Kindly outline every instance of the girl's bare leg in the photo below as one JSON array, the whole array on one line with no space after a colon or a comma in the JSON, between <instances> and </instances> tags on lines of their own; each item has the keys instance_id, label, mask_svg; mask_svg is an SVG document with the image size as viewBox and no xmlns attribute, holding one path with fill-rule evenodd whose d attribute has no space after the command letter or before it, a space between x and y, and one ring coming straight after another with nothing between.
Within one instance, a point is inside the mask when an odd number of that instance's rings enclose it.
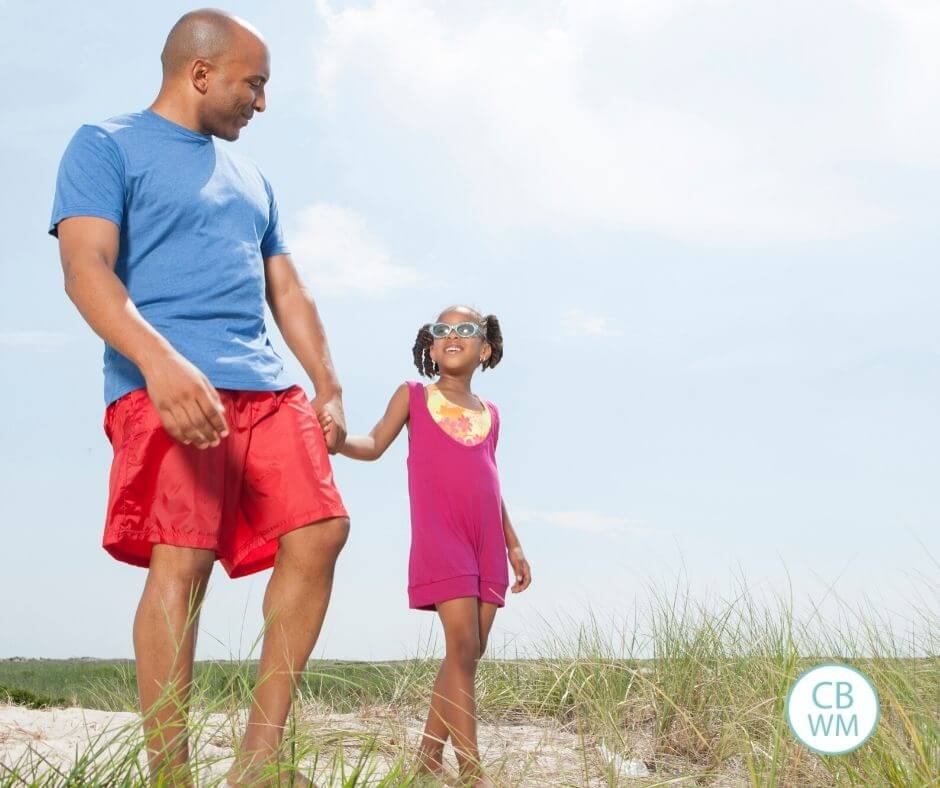
<instances>
[{"instance_id":1,"label":"girl's bare leg","mask_svg":"<svg viewBox=\"0 0 940 788\"><path fill-rule=\"evenodd\" d=\"M477 661L485 649L487 639L497 608L489 603L480 603L475 596L440 603L437 608L445 629L446 655L436 678L428 717L419 753L419 763L423 769L439 775L443 770L442 761L443 746L449 736L453 738L461 774L473 780L479 773L479 756L476 738L476 723L474 681Z\"/></svg>"},{"instance_id":2,"label":"girl's bare leg","mask_svg":"<svg viewBox=\"0 0 940 788\"><path fill-rule=\"evenodd\" d=\"M434 683L428 716L418 754L418 766L423 771L438 775L443 775L443 765L442 758L444 746L449 734L445 720L445 711L443 695L445 663L442 661Z\"/></svg>"},{"instance_id":3,"label":"girl's bare leg","mask_svg":"<svg viewBox=\"0 0 940 788\"><path fill-rule=\"evenodd\" d=\"M478 609L478 617L480 644L480 656L484 655L487 645L488 637L491 630L498 607L492 603L484 602L480 602Z\"/></svg>"}]
</instances>

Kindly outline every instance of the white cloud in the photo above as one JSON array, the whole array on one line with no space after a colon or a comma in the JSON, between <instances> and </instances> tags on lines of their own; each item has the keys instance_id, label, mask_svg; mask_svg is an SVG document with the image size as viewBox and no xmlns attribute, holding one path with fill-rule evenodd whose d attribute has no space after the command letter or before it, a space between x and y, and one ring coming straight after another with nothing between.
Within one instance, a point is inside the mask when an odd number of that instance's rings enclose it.
<instances>
[{"instance_id":1,"label":"white cloud","mask_svg":"<svg viewBox=\"0 0 940 788\"><path fill-rule=\"evenodd\" d=\"M562 318L562 328L568 336L607 337L621 335L621 331L610 324L606 317L600 315L592 314L580 309L573 309L566 312Z\"/></svg>"},{"instance_id":2,"label":"white cloud","mask_svg":"<svg viewBox=\"0 0 940 788\"><path fill-rule=\"evenodd\" d=\"M0 332L0 347L19 348L38 350L50 350L60 348L71 342L72 338L67 334L60 332L40 331L16 331Z\"/></svg>"},{"instance_id":3,"label":"white cloud","mask_svg":"<svg viewBox=\"0 0 940 788\"><path fill-rule=\"evenodd\" d=\"M897 88L892 95L886 118L892 136L897 142L904 159L914 165L926 163L936 166L940 163L940 113L937 108L940 95L940 47L936 44L940 38L940 5L930 0L883 0L883 10L891 24L899 33L899 49L904 56L890 58L890 75Z\"/></svg>"},{"instance_id":4,"label":"white cloud","mask_svg":"<svg viewBox=\"0 0 940 788\"><path fill-rule=\"evenodd\" d=\"M879 188L878 178L904 177L890 168L907 160L912 149L938 160L937 135L925 136L918 129L940 127L937 79L920 76L924 60L936 60L940 15L919 0L817 3L804 0L782 3L721 0L623 3L618 0L564 3L480 4L467 7L416 0L379 0L369 7L348 6L336 11L320 0L325 33L316 43L318 106L369 131L355 137L347 167L400 166L387 188L398 188L405 178L449 186L438 198L451 210L469 209L475 218L494 228L583 229L637 229L721 242L831 237L883 227L910 219L902 189Z\"/></svg>"},{"instance_id":5,"label":"white cloud","mask_svg":"<svg viewBox=\"0 0 940 788\"><path fill-rule=\"evenodd\" d=\"M557 511L530 509L512 509L511 518L521 523L540 524L547 524L592 534L645 535L655 531L650 528L642 525L640 521L618 516L606 515L587 510Z\"/></svg>"},{"instance_id":6,"label":"white cloud","mask_svg":"<svg viewBox=\"0 0 940 788\"><path fill-rule=\"evenodd\" d=\"M377 295L399 288L418 284L422 278L417 269L393 263L384 248L369 232L362 217L352 211L333 205L318 203L301 210L296 228L290 234L293 259L317 293L332 295L356 294Z\"/></svg>"}]
</instances>

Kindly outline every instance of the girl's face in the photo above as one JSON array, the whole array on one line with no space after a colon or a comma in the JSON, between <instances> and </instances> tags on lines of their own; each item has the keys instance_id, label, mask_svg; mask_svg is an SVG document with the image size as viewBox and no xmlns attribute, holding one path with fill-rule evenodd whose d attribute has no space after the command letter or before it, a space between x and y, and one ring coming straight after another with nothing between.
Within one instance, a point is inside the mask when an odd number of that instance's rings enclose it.
<instances>
[{"instance_id":1,"label":"girl's face","mask_svg":"<svg viewBox=\"0 0 940 788\"><path fill-rule=\"evenodd\" d=\"M479 335L466 338L458 337L455 331L451 331L448 337L434 340L429 352L432 359L438 364L441 374L458 376L471 374L492 353L489 344ZM463 322L480 323L479 319L471 312L464 310L450 310L439 315L438 321L454 326Z\"/></svg>"}]
</instances>

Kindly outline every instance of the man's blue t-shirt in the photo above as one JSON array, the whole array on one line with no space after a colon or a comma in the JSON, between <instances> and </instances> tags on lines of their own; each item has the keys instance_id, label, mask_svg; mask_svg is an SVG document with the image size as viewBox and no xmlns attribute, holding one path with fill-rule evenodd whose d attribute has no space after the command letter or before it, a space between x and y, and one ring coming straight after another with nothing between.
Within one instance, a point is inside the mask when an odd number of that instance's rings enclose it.
<instances>
[{"instance_id":1,"label":"man's blue t-shirt","mask_svg":"<svg viewBox=\"0 0 940 788\"><path fill-rule=\"evenodd\" d=\"M71 216L92 216L112 220L120 229L120 245L115 270L142 316L219 388L250 390L279 390L292 385L281 360L270 343L264 323L265 288L264 257L287 253L272 189L256 165L215 142L213 137L185 128L147 109L80 128L69 143L60 165L49 233L56 235L58 221ZM105 403L146 385L141 373L131 361L106 344L104 357Z\"/></svg>"}]
</instances>

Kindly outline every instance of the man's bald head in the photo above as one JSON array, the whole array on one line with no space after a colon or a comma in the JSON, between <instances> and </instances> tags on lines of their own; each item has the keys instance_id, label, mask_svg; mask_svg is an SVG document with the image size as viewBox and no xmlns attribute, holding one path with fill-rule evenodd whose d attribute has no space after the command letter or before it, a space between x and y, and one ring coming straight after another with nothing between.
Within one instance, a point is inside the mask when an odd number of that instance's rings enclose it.
<instances>
[{"instance_id":1,"label":"man's bald head","mask_svg":"<svg viewBox=\"0 0 940 788\"><path fill-rule=\"evenodd\" d=\"M259 45L264 46L263 38L257 30L246 21L226 12L216 9L207 8L188 12L178 20L168 34L161 56L164 78L175 76L184 69L188 69L194 60L200 59L218 63L236 50L246 37L253 38Z\"/></svg>"},{"instance_id":2,"label":"man's bald head","mask_svg":"<svg viewBox=\"0 0 940 788\"><path fill-rule=\"evenodd\" d=\"M265 88L270 77L270 58L268 49L260 33L249 23L229 13L215 9L199 9L186 14L178 20L169 33L161 55L163 67L163 83L158 100L175 105L183 117L192 118L192 127L230 141L238 138L240 131L257 112L263 112L266 105Z\"/></svg>"}]
</instances>

